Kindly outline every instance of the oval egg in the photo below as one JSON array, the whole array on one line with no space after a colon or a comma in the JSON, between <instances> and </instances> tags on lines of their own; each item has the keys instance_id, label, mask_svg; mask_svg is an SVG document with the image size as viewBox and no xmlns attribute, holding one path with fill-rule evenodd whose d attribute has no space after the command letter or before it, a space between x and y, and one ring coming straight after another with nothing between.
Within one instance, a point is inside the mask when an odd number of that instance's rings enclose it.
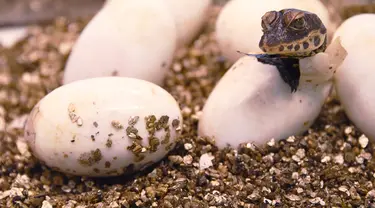
<instances>
[{"instance_id":1,"label":"oval egg","mask_svg":"<svg viewBox=\"0 0 375 208\"><path fill-rule=\"evenodd\" d=\"M176 49L177 39L175 21L168 7L163 0L109 0L104 6L87 25L76 42L68 59L65 68L63 82L66 84L74 81L88 78L108 76L121 76L141 79L161 85L164 79Z\"/></svg>"},{"instance_id":2,"label":"oval egg","mask_svg":"<svg viewBox=\"0 0 375 208\"><path fill-rule=\"evenodd\" d=\"M45 96L33 109L27 121L25 128L25 138L34 155L49 167L65 173L84 176L111 176L130 173L143 168L161 159L173 148L180 128L182 124L182 119L179 106L175 99L166 91L160 87L149 82L132 78L118 77L107 77L103 78L95 78L78 81L59 87Z\"/></svg>"},{"instance_id":3,"label":"oval egg","mask_svg":"<svg viewBox=\"0 0 375 208\"><path fill-rule=\"evenodd\" d=\"M343 45L348 51L355 50L361 50L364 45L369 44L371 45L374 44L375 30L375 25L373 21L375 20L375 14L361 14L352 17L346 20L339 26L334 34L333 39L335 39L340 36ZM370 46L365 46L366 48Z\"/></svg>"},{"instance_id":4,"label":"oval egg","mask_svg":"<svg viewBox=\"0 0 375 208\"><path fill-rule=\"evenodd\" d=\"M199 32L207 20L208 16L208 10L213 0L165 0L173 15L176 23L177 35L177 48L180 48L191 43L193 39Z\"/></svg>"},{"instance_id":5,"label":"oval egg","mask_svg":"<svg viewBox=\"0 0 375 208\"><path fill-rule=\"evenodd\" d=\"M334 36L336 38L340 37L343 41L343 45L348 52L348 56L335 75L335 88L339 99L344 109L346 114L356 127L357 127L368 137L373 140L375 139L375 131L374 127L375 119L375 96L374 92L375 86L375 60L373 56L375 53L375 14L360 14L352 17L343 22L337 30Z\"/></svg>"},{"instance_id":6,"label":"oval egg","mask_svg":"<svg viewBox=\"0 0 375 208\"><path fill-rule=\"evenodd\" d=\"M240 144L247 143L252 143L258 145L262 145L271 139L280 140L292 136L300 135L311 127L318 116L325 101L331 90L334 73L346 57L346 51L341 45L339 39L331 44L324 53L319 53L314 56L309 57L299 60L299 69L301 73L297 90L291 93L291 87L281 78L281 74L276 66L261 63L254 57L245 56L240 58L224 75L215 87L209 96L205 104L200 117L198 127L198 132L200 136L209 136L215 138L215 144L221 149L230 146L236 149Z\"/></svg>"},{"instance_id":7,"label":"oval egg","mask_svg":"<svg viewBox=\"0 0 375 208\"><path fill-rule=\"evenodd\" d=\"M314 122L319 113L331 87L331 82L325 82L318 84L301 81L299 89L295 93L291 93L290 87L282 80L278 71L275 66L263 64L259 62L254 57L242 57L230 68L215 87L205 103L199 122L199 136L214 136L216 145L221 149L230 146L236 149L240 144L249 142L258 145L262 145L271 139L279 140L291 136L300 134L307 130ZM319 57L322 63L326 63L325 58Z\"/></svg>"}]
</instances>

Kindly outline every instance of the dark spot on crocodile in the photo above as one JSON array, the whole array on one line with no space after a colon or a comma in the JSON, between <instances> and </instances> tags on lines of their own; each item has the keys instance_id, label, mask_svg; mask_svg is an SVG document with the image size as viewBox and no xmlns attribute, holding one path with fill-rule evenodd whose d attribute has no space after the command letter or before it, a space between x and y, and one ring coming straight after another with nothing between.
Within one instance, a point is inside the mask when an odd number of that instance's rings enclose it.
<instances>
[{"instance_id":1,"label":"dark spot on crocodile","mask_svg":"<svg viewBox=\"0 0 375 208\"><path fill-rule=\"evenodd\" d=\"M326 34L327 30L325 27L322 27L320 30L321 35L322 34Z\"/></svg>"},{"instance_id":2,"label":"dark spot on crocodile","mask_svg":"<svg viewBox=\"0 0 375 208\"><path fill-rule=\"evenodd\" d=\"M320 44L320 40L321 41L319 36L315 36L314 39L314 46L318 46Z\"/></svg>"},{"instance_id":3,"label":"dark spot on crocodile","mask_svg":"<svg viewBox=\"0 0 375 208\"><path fill-rule=\"evenodd\" d=\"M309 43L307 42L303 42L303 48L306 49L309 47Z\"/></svg>"},{"instance_id":4,"label":"dark spot on crocodile","mask_svg":"<svg viewBox=\"0 0 375 208\"><path fill-rule=\"evenodd\" d=\"M294 50L297 51L300 49L300 45L298 44L294 46Z\"/></svg>"}]
</instances>

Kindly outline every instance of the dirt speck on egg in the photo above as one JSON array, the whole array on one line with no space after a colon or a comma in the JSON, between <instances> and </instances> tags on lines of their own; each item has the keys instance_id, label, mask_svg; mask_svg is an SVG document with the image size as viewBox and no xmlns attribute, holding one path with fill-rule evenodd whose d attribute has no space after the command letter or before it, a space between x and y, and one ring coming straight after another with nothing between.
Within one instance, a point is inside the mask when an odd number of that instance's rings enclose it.
<instances>
[{"instance_id":1,"label":"dirt speck on egg","mask_svg":"<svg viewBox=\"0 0 375 208\"><path fill-rule=\"evenodd\" d=\"M123 126L119 121L115 120L114 119L111 123L114 128L118 129L122 129L123 127Z\"/></svg>"},{"instance_id":2,"label":"dirt speck on egg","mask_svg":"<svg viewBox=\"0 0 375 208\"><path fill-rule=\"evenodd\" d=\"M106 147L111 148L112 146L112 140L109 138L108 138L106 143Z\"/></svg>"},{"instance_id":3,"label":"dirt speck on egg","mask_svg":"<svg viewBox=\"0 0 375 208\"><path fill-rule=\"evenodd\" d=\"M92 166L98 163L102 160L102 155L100 149L96 149L89 152L83 153L82 153L78 159L78 162L83 166Z\"/></svg>"},{"instance_id":4,"label":"dirt speck on egg","mask_svg":"<svg viewBox=\"0 0 375 208\"><path fill-rule=\"evenodd\" d=\"M70 118L72 123L76 123L78 127L83 125L83 121L81 117L77 115L76 111L76 107L75 104L71 103L70 103L68 107L68 111L69 115Z\"/></svg>"}]
</instances>

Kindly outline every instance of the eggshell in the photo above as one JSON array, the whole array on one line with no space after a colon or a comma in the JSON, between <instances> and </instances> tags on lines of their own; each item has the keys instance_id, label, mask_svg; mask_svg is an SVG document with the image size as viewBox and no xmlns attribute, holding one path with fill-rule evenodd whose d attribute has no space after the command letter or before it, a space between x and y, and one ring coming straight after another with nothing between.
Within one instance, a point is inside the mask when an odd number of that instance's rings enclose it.
<instances>
[{"instance_id":1,"label":"eggshell","mask_svg":"<svg viewBox=\"0 0 375 208\"><path fill-rule=\"evenodd\" d=\"M261 17L268 11L274 10L278 11L287 8L294 8L309 11L317 14L325 25L329 32L333 31L335 28L333 24L330 20L328 11L322 3L318 0L310 0L306 1L296 0L261 0L263 1L255 0L232 0L227 3L219 14L216 24L216 33L217 41L222 53L227 59L230 62L234 62L242 56L236 51L249 52L262 52L259 46L259 41L262 35L261 21Z\"/></svg>"},{"instance_id":2,"label":"eggshell","mask_svg":"<svg viewBox=\"0 0 375 208\"><path fill-rule=\"evenodd\" d=\"M346 50L350 51L353 50L363 50L363 44L368 45L366 48L370 47L374 44L375 40L375 14L361 14L352 17L346 20L339 26L334 34L333 39L335 39L340 36L342 43Z\"/></svg>"},{"instance_id":3,"label":"eggshell","mask_svg":"<svg viewBox=\"0 0 375 208\"><path fill-rule=\"evenodd\" d=\"M27 36L27 27L6 27L0 29L0 45L5 46L3 47L9 48L13 46L16 43L23 38Z\"/></svg>"},{"instance_id":4,"label":"eggshell","mask_svg":"<svg viewBox=\"0 0 375 208\"><path fill-rule=\"evenodd\" d=\"M25 138L34 155L48 166L65 173L76 175L101 177L132 173L162 159L174 146L179 130L182 124L182 118L178 104L170 94L158 86L149 82L132 78L118 77L108 77L104 78L95 78L78 81L59 87L44 97L33 109L27 121L25 128Z\"/></svg>"},{"instance_id":5,"label":"eggshell","mask_svg":"<svg viewBox=\"0 0 375 208\"><path fill-rule=\"evenodd\" d=\"M337 41L327 51L327 53L320 53L312 57L307 58L300 60L300 67L301 75L299 87L295 93L291 93L290 87L282 80L276 67L258 62L256 58L247 56L240 58L226 73L215 87L205 104L202 114L199 121L199 135L204 136L212 136L215 140L218 147L223 148L228 145L235 148L240 144L249 142L260 145L272 139L277 140L300 134L307 130L313 123L319 114L322 106L331 89L332 83L332 77L338 67L346 56L346 52Z\"/></svg>"},{"instance_id":6,"label":"eggshell","mask_svg":"<svg viewBox=\"0 0 375 208\"><path fill-rule=\"evenodd\" d=\"M208 16L208 10L213 0L165 0L168 6L174 17L176 23L177 33L177 47L180 48L183 46L190 44L197 35L202 27L206 23Z\"/></svg>"},{"instance_id":7,"label":"eggshell","mask_svg":"<svg viewBox=\"0 0 375 208\"><path fill-rule=\"evenodd\" d=\"M375 51L375 14L361 14L348 19L340 26L335 34L335 38L339 37L343 40L343 44L348 52L348 56L341 66L335 76L335 86L337 94L348 117L366 136L373 140L375 139L375 130L374 126L375 120L375 95L374 91L375 87L375 61L374 57Z\"/></svg>"},{"instance_id":8,"label":"eggshell","mask_svg":"<svg viewBox=\"0 0 375 208\"><path fill-rule=\"evenodd\" d=\"M175 21L164 0L112 0L107 2L104 6L89 23L83 31L74 46L67 62L63 79L64 85L73 81L89 78L108 76L121 76L142 79L160 85L162 84L166 73L171 63L176 47L177 39Z\"/></svg>"}]
</instances>

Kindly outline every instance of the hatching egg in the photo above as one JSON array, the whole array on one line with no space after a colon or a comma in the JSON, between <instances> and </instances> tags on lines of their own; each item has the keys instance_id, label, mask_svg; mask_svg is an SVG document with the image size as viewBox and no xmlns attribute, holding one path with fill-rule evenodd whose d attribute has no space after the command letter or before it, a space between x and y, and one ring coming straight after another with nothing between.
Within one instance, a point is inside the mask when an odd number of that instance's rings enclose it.
<instances>
[{"instance_id":1,"label":"hatching egg","mask_svg":"<svg viewBox=\"0 0 375 208\"><path fill-rule=\"evenodd\" d=\"M328 11L322 3L318 0L310 0L306 1L296 0L265 0L261 1L257 0L232 0L227 3L219 14L216 24L216 36L218 44L223 55L229 62L233 63L242 56L236 51L250 52L255 53L262 52L259 46L259 41L262 35L261 18L266 12L273 10L277 11L282 9L291 8L299 9L311 12L317 14L324 24L329 32L334 30L335 28L333 24L330 20Z\"/></svg>"},{"instance_id":2,"label":"hatching egg","mask_svg":"<svg viewBox=\"0 0 375 208\"><path fill-rule=\"evenodd\" d=\"M98 177L128 174L146 167L160 160L173 148L182 124L182 119L179 106L175 99L166 91L153 83L133 78L117 77L106 77L81 80L64 85L52 91L39 101L30 114L25 126L25 138L33 154L46 165L58 171L75 175Z\"/></svg>"},{"instance_id":3,"label":"hatching egg","mask_svg":"<svg viewBox=\"0 0 375 208\"><path fill-rule=\"evenodd\" d=\"M339 39L327 48L326 52L309 57L300 60L300 72L299 85L296 92L291 92L291 87L282 80L281 74L275 66L261 63L254 57L245 56L240 58L225 74L210 94L203 109L199 122L198 134L202 136L210 136L214 138L217 146L220 148L224 148L228 146L235 148L244 143L253 143L257 145L262 145L272 139L279 140L284 139L290 136L296 136L301 134L307 130L314 122L318 116L332 86L332 78L338 66L342 63L346 56L346 51L341 46Z\"/></svg>"},{"instance_id":4,"label":"hatching egg","mask_svg":"<svg viewBox=\"0 0 375 208\"><path fill-rule=\"evenodd\" d=\"M69 57L66 65L63 79L64 85L73 81L89 78L108 76L121 76L141 79L161 85L167 72L168 68L172 61L177 42L177 35L175 21L168 7L163 0L109 0L104 6L86 26L75 44Z\"/></svg>"},{"instance_id":5,"label":"hatching egg","mask_svg":"<svg viewBox=\"0 0 375 208\"><path fill-rule=\"evenodd\" d=\"M209 8L213 0L165 0L168 6L174 17L176 23L177 35L177 47L179 48L186 45L190 44L200 31L200 30L206 22L208 17Z\"/></svg>"}]
</instances>

